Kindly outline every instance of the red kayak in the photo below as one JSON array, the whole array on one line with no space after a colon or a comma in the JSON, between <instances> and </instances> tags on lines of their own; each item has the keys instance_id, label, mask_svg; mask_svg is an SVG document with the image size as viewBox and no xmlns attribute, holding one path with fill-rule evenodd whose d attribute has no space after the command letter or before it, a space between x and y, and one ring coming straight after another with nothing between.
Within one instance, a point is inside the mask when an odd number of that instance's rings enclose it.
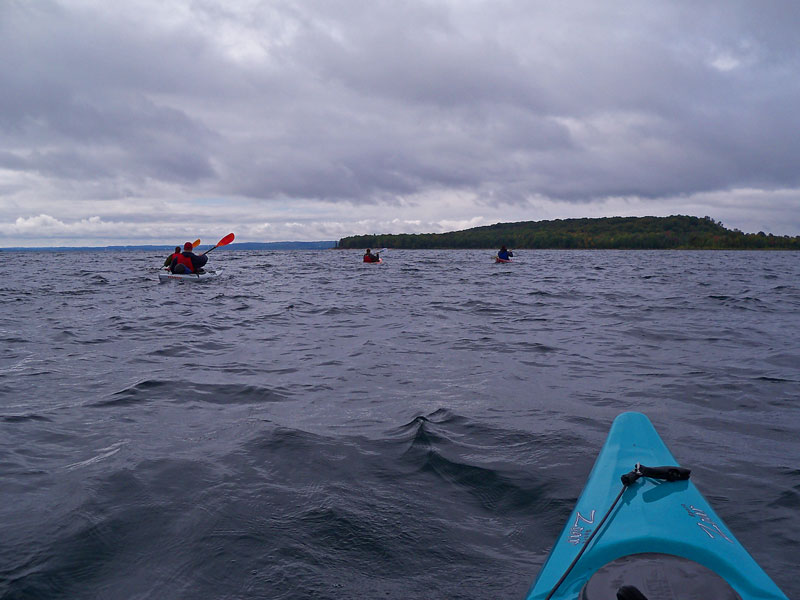
<instances>
[{"instance_id":1,"label":"red kayak","mask_svg":"<svg viewBox=\"0 0 800 600\"><path fill-rule=\"evenodd\" d=\"M498 257L495 257L495 262L498 263L510 263L513 261L510 259L502 259Z\"/></svg>"}]
</instances>

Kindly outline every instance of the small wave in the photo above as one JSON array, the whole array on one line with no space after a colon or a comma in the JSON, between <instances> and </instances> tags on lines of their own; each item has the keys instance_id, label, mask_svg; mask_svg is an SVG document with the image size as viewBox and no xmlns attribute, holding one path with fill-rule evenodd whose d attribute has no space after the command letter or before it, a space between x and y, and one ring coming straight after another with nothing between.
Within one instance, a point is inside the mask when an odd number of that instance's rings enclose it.
<instances>
[{"instance_id":1,"label":"small wave","mask_svg":"<svg viewBox=\"0 0 800 600\"><path fill-rule=\"evenodd\" d=\"M371 310L367 307L354 307L332 306L309 311L312 314L318 314L330 316L347 315L351 315L355 313L368 312Z\"/></svg>"},{"instance_id":2,"label":"small wave","mask_svg":"<svg viewBox=\"0 0 800 600\"><path fill-rule=\"evenodd\" d=\"M229 384L220 384L164 380L145 380L123 390L116 392L109 398L88 405L94 407L129 406L158 401L181 402L203 402L215 404L238 404L276 402L284 400L286 396L276 390L260 386Z\"/></svg>"},{"instance_id":3,"label":"small wave","mask_svg":"<svg viewBox=\"0 0 800 600\"><path fill-rule=\"evenodd\" d=\"M535 342L519 342L513 345L516 351L521 352L551 353L558 351L558 348Z\"/></svg>"},{"instance_id":4,"label":"small wave","mask_svg":"<svg viewBox=\"0 0 800 600\"><path fill-rule=\"evenodd\" d=\"M765 305L764 301L759 297L746 295L740 296L713 294L708 296L709 299L720 302L725 306L736 309L751 310L762 309Z\"/></svg>"},{"instance_id":5,"label":"small wave","mask_svg":"<svg viewBox=\"0 0 800 600\"><path fill-rule=\"evenodd\" d=\"M73 339L77 338L77 335L70 330L64 329L57 332L54 336L55 341L69 341Z\"/></svg>"},{"instance_id":6,"label":"small wave","mask_svg":"<svg viewBox=\"0 0 800 600\"><path fill-rule=\"evenodd\" d=\"M527 295L531 296L535 296L550 297L556 296L556 294L543 290L533 290L529 292L527 292Z\"/></svg>"},{"instance_id":7,"label":"small wave","mask_svg":"<svg viewBox=\"0 0 800 600\"><path fill-rule=\"evenodd\" d=\"M12 415L0 417L3 422L12 423L20 423L32 421L38 421L49 422L52 420L47 417L41 415L33 414L27 414L25 415Z\"/></svg>"},{"instance_id":8,"label":"small wave","mask_svg":"<svg viewBox=\"0 0 800 600\"><path fill-rule=\"evenodd\" d=\"M482 431L486 426L478 427L465 418L445 409L440 409L428 416L418 416L397 430L409 445L403 454L404 462L413 467L415 472L431 474L459 490L467 492L486 510L506 512L530 506L542 496L538 490L526 489L515 482L514 478L494 464L490 466L471 464L471 460L478 456L486 457L492 455L492 448L481 446L476 448L475 439L485 437L497 444L497 431ZM518 444L522 441L512 432L504 432L508 435L499 435L503 442L503 452L507 451L508 445Z\"/></svg>"},{"instance_id":9,"label":"small wave","mask_svg":"<svg viewBox=\"0 0 800 600\"><path fill-rule=\"evenodd\" d=\"M796 507L800 505L800 484L796 483L800 480L800 469L796 468L781 468L775 476L785 479L784 485L786 486L777 498L770 503L770 506L783 507L790 509L790 511L795 512Z\"/></svg>"},{"instance_id":10,"label":"small wave","mask_svg":"<svg viewBox=\"0 0 800 600\"><path fill-rule=\"evenodd\" d=\"M88 466L97 463L118 453L127 442L120 442L111 446L100 449L98 454L88 459L78 462L70 464L65 467L68 470L73 470L82 467Z\"/></svg>"}]
</instances>

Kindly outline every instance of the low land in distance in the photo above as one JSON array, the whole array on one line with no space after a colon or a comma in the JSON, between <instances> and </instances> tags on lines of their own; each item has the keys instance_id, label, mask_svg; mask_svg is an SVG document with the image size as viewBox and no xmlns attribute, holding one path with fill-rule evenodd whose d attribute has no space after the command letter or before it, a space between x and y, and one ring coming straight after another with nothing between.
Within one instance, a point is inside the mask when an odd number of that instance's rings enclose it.
<instances>
[{"instance_id":1,"label":"low land in distance","mask_svg":"<svg viewBox=\"0 0 800 600\"><path fill-rule=\"evenodd\" d=\"M270 242L262 243L256 242L232 243L228 245L219 247L216 251L235 250L309 250L328 249L336 247L337 241L316 241L314 242ZM58 251L62 252L73 251L120 251L143 250L163 252L172 252L177 244L171 245L125 245L94 247L12 247L0 249L4 251ZM212 248L212 244L202 244L195 249L196 253Z\"/></svg>"},{"instance_id":2,"label":"low land in distance","mask_svg":"<svg viewBox=\"0 0 800 600\"><path fill-rule=\"evenodd\" d=\"M737 229L730 230L710 217L676 215L667 217L626 217L582 218L545 221L530 221L498 224L445 233L360 235L342 238L338 243L338 248L460 249L495 249L503 245L512 249L766 249L800 250L800 236L776 236L762 232L744 233Z\"/></svg>"},{"instance_id":3,"label":"low land in distance","mask_svg":"<svg viewBox=\"0 0 800 600\"><path fill-rule=\"evenodd\" d=\"M503 223L447 233L362 235L345 237L338 241L290 242L237 242L221 247L217 251L240 250L306 250L383 248L412 249L495 249L503 245L511 249L748 249L800 250L800 236L776 236L762 232L744 233L737 229L729 230L713 218L678 215L666 217L621 217L589 218ZM1 251L125 251L142 250L158 252L171 252L175 245L132 245L64 247L0 247ZM201 252L210 248L211 244L203 244L195 250Z\"/></svg>"}]
</instances>

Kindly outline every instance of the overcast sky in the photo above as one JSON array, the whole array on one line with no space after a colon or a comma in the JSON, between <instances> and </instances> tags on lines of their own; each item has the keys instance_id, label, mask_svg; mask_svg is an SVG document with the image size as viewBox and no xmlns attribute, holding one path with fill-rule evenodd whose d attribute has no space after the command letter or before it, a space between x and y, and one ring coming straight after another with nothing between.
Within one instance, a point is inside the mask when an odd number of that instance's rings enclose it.
<instances>
[{"instance_id":1,"label":"overcast sky","mask_svg":"<svg viewBox=\"0 0 800 600\"><path fill-rule=\"evenodd\" d=\"M746 232L799 235L800 229L800 1L701 1L353 0L0 0L0 246L178 243L199 237L211 244L232 230L240 241L329 240L361 233L440 232L500 222L589 216L707 215Z\"/></svg>"}]
</instances>

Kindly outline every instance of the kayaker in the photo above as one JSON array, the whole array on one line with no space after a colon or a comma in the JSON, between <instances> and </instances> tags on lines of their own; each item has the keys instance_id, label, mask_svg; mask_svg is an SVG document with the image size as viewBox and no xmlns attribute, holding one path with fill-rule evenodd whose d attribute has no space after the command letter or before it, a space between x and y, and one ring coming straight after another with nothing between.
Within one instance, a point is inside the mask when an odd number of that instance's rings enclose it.
<instances>
[{"instance_id":1,"label":"kayaker","mask_svg":"<svg viewBox=\"0 0 800 600\"><path fill-rule=\"evenodd\" d=\"M175 257L181 253L181 248L180 246L176 246L174 251L165 261L163 266L166 267L170 267L172 261Z\"/></svg>"},{"instance_id":2,"label":"kayaker","mask_svg":"<svg viewBox=\"0 0 800 600\"><path fill-rule=\"evenodd\" d=\"M193 246L191 242L186 242L182 253L175 255L170 265L170 271L175 274L196 273L206 264L208 258L205 254L200 256L193 253Z\"/></svg>"},{"instance_id":3,"label":"kayaker","mask_svg":"<svg viewBox=\"0 0 800 600\"><path fill-rule=\"evenodd\" d=\"M504 244L498 252L497 257L502 260L510 260L511 257L513 257L513 252L508 250L507 249L505 245Z\"/></svg>"},{"instance_id":4,"label":"kayaker","mask_svg":"<svg viewBox=\"0 0 800 600\"><path fill-rule=\"evenodd\" d=\"M369 263L378 262L380 261L379 253L373 254L371 253L371 249L367 248L365 254L363 258L363 262Z\"/></svg>"}]
</instances>

